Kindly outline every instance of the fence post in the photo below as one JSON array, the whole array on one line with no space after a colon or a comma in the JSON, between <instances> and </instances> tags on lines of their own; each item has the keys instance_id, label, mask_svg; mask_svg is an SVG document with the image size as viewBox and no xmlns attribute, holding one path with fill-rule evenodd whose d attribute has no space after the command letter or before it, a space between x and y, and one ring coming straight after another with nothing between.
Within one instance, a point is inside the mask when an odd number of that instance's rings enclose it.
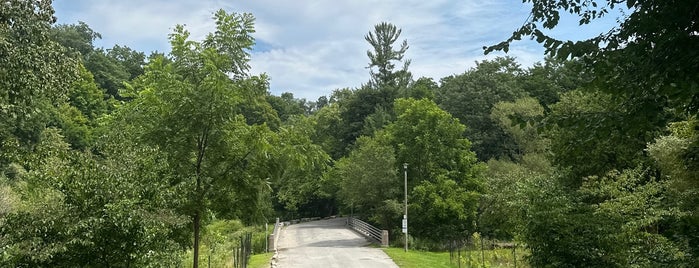
<instances>
[{"instance_id":1,"label":"fence post","mask_svg":"<svg viewBox=\"0 0 699 268\"><path fill-rule=\"evenodd\" d=\"M382 248L383 247L388 247L389 245L389 235L388 230L382 230L381 241Z\"/></svg>"},{"instance_id":2,"label":"fence post","mask_svg":"<svg viewBox=\"0 0 699 268\"><path fill-rule=\"evenodd\" d=\"M268 236L268 251L274 251L275 247L275 234L273 233Z\"/></svg>"}]
</instances>

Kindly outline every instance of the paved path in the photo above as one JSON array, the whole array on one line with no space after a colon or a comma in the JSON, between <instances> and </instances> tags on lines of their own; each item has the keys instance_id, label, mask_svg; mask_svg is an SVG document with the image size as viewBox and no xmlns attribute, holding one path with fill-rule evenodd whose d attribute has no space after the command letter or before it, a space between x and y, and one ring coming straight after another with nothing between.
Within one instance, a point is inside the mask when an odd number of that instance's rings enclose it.
<instances>
[{"instance_id":1,"label":"paved path","mask_svg":"<svg viewBox=\"0 0 699 268\"><path fill-rule=\"evenodd\" d=\"M370 244L365 238L345 226L346 218L338 219L322 220L291 225L284 228L279 239L277 267L282 268L308 268L312 267L325 268L335 267L340 268L399 268L380 248L366 247Z\"/></svg>"}]
</instances>

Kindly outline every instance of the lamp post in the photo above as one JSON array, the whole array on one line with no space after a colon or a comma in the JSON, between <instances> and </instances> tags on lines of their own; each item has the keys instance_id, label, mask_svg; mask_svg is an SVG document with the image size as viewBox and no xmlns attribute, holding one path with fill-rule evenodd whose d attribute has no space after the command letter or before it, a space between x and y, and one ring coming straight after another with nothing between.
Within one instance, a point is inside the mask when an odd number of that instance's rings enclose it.
<instances>
[{"instance_id":1,"label":"lamp post","mask_svg":"<svg viewBox=\"0 0 699 268\"><path fill-rule=\"evenodd\" d=\"M404 251L407 252L408 250L408 239L407 218L408 213L407 200L407 171L408 165L409 164L405 163L403 164L404 170L404 208L403 229L405 236Z\"/></svg>"}]
</instances>

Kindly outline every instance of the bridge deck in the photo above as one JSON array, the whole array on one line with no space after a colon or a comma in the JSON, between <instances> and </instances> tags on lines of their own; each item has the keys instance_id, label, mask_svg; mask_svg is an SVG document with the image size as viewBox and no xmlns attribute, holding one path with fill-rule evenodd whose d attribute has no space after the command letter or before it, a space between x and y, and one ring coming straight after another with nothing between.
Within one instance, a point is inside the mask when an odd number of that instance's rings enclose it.
<instances>
[{"instance_id":1,"label":"bridge deck","mask_svg":"<svg viewBox=\"0 0 699 268\"><path fill-rule=\"evenodd\" d=\"M309 222L288 226L281 233L278 249L279 253L277 261L277 267L282 268L308 267L377 268L382 267L395 268L399 267L380 249L367 247L369 243L366 238L347 228L345 218L334 219Z\"/></svg>"}]
</instances>

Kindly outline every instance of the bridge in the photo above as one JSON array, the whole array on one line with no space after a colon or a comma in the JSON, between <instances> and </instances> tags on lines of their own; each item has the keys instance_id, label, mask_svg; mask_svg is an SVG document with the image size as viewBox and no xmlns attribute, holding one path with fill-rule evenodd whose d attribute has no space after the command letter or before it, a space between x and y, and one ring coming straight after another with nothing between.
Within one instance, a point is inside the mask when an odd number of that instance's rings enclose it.
<instances>
[{"instance_id":1,"label":"bridge","mask_svg":"<svg viewBox=\"0 0 699 268\"><path fill-rule=\"evenodd\" d=\"M278 253L272 265L281 268L311 267L376 268L399 268L380 248L369 247L370 239L349 227L347 218L336 218L295 224L283 228L279 235L277 248Z\"/></svg>"}]
</instances>

